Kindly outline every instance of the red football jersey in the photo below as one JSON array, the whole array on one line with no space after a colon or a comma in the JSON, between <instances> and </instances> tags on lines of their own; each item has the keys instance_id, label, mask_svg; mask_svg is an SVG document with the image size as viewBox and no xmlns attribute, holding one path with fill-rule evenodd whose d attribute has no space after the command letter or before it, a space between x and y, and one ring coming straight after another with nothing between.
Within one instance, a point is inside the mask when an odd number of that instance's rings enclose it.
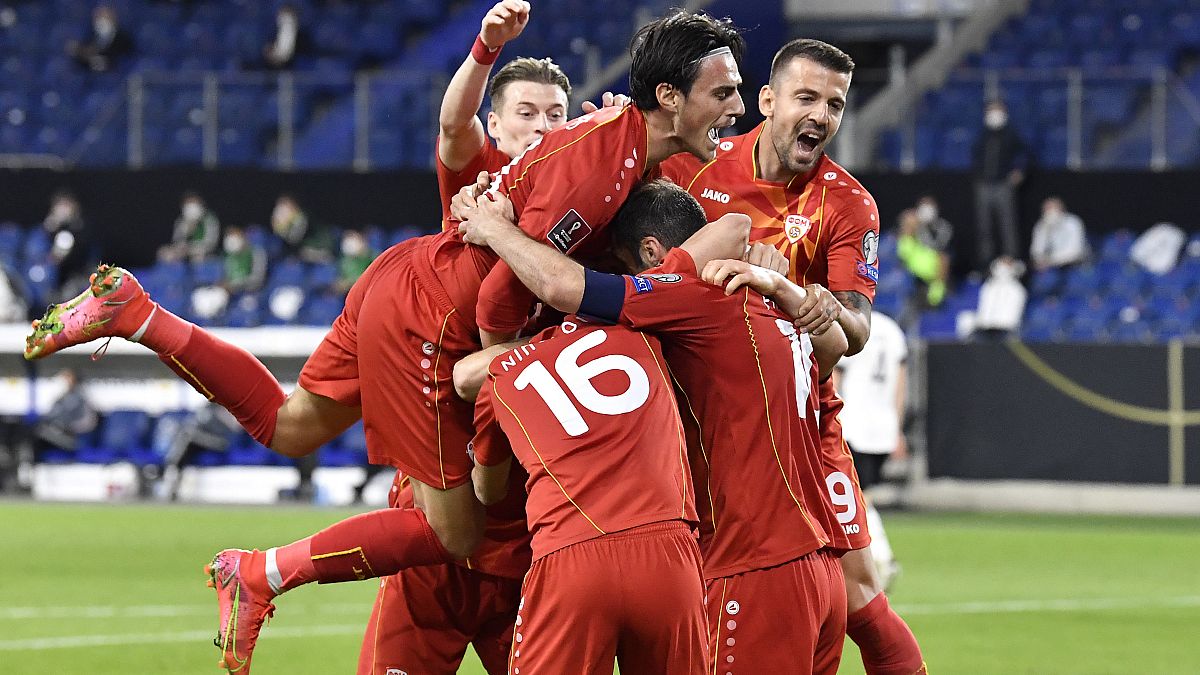
<instances>
[{"instance_id":1,"label":"red football jersey","mask_svg":"<svg viewBox=\"0 0 1200 675\"><path fill-rule=\"evenodd\" d=\"M756 150L763 128L762 124L747 134L726 139L719 144L716 158L703 165L689 155L677 155L660 164L663 175L685 188L701 203L710 221L728 213L744 213L752 219L751 241L770 242L790 259L790 276L797 284L819 283L832 291L856 291L873 301L878 277L878 239L880 226L877 206L868 191L843 168L824 154L811 174L797 177L787 184L759 179Z\"/></svg>"},{"instance_id":2,"label":"red football jersey","mask_svg":"<svg viewBox=\"0 0 1200 675\"><path fill-rule=\"evenodd\" d=\"M664 175L689 190L704 208L710 220L731 212L745 213L752 218L751 241L764 241L774 245L790 259L790 279L799 284L819 283L832 291L856 291L873 301L878 277L878 210L869 192L844 169L824 155L812 173L784 184L759 179L756 150L763 128L763 124L747 134L723 140L713 161L703 164L689 155L676 155L659 165ZM836 415L842 405L831 384L821 388L822 446L829 497L838 517L826 523L834 548L855 549L868 545L864 503L851 457L846 447Z\"/></svg>"},{"instance_id":3,"label":"red football jersey","mask_svg":"<svg viewBox=\"0 0 1200 675\"><path fill-rule=\"evenodd\" d=\"M562 324L539 333L530 343L507 351L493 360L476 404L476 436L473 446L477 462L491 466L513 453L528 473L526 510L535 560L572 544L649 523L680 519L694 523L697 519L687 460L686 444L673 389L656 339L620 326L599 325L569 316Z\"/></svg>"},{"instance_id":4,"label":"red football jersey","mask_svg":"<svg viewBox=\"0 0 1200 675\"><path fill-rule=\"evenodd\" d=\"M815 512L828 508L818 455L817 398L812 384L817 374L808 335L798 334L790 320L761 295L745 289L727 297L723 290L698 279L693 259L682 249L673 249L663 266L642 275L624 277L624 285L602 292L591 286L595 279L611 285L611 277L589 273L589 288L581 311L659 336L672 374L681 391L682 414L700 426L690 457L701 520L701 544L706 578L722 577L781 564L821 548L829 540Z\"/></svg>"},{"instance_id":5,"label":"red football jersey","mask_svg":"<svg viewBox=\"0 0 1200 675\"><path fill-rule=\"evenodd\" d=\"M608 246L608 237L603 231L624 201L629 192L647 173L647 130L644 114L633 106L605 108L578 118L549 133L499 171L492 187L503 191L512 201L520 228L531 237L566 254L598 253ZM515 333L524 325L534 298L504 262L500 261L493 268L480 291L476 320L480 329L501 334Z\"/></svg>"},{"instance_id":6,"label":"red football jersey","mask_svg":"<svg viewBox=\"0 0 1200 675\"><path fill-rule=\"evenodd\" d=\"M455 228L458 226L449 222L450 216L449 208L452 198L466 185L473 184L481 171L495 173L511 161L510 157L498 149L490 139L485 138L484 144L464 168L457 172L450 170L442 161L439 153L440 135L434 148L437 178L442 208L442 217L443 229Z\"/></svg>"},{"instance_id":7,"label":"red football jersey","mask_svg":"<svg viewBox=\"0 0 1200 675\"><path fill-rule=\"evenodd\" d=\"M646 156L647 140L644 114L632 106L605 108L572 121L542 137L498 172L492 186L505 192L512 201L519 226L528 236L567 253L597 253L605 249L609 241L604 229L631 190L647 173ZM503 262L488 249L465 244L454 225L447 222L445 230L421 243L429 268L462 320L493 333L514 333L524 326L535 298Z\"/></svg>"}]
</instances>

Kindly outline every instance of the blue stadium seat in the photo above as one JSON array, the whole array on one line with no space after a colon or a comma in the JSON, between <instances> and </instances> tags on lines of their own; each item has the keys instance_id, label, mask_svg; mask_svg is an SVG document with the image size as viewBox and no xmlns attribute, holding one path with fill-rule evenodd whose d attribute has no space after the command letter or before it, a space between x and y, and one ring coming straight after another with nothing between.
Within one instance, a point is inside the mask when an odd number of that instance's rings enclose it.
<instances>
[{"instance_id":1,"label":"blue stadium seat","mask_svg":"<svg viewBox=\"0 0 1200 675\"><path fill-rule=\"evenodd\" d=\"M226 464L236 466L254 466L270 464L271 460L270 456L272 453L269 449L258 444L253 445L239 446L229 448L226 455Z\"/></svg>"},{"instance_id":2,"label":"blue stadium seat","mask_svg":"<svg viewBox=\"0 0 1200 675\"><path fill-rule=\"evenodd\" d=\"M326 263L315 263L311 265L308 277L308 284L311 289L316 290L324 290L332 287L339 277L339 271L337 265L331 262Z\"/></svg>"},{"instance_id":3,"label":"blue stadium seat","mask_svg":"<svg viewBox=\"0 0 1200 675\"><path fill-rule=\"evenodd\" d=\"M222 260L216 257L212 257L204 260L193 262L191 271L192 281L195 286L201 286L216 285L220 283L224 277L224 265Z\"/></svg>"},{"instance_id":4,"label":"blue stadium seat","mask_svg":"<svg viewBox=\"0 0 1200 675\"><path fill-rule=\"evenodd\" d=\"M199 467L213 467L222 466L227 463L227 453L209 450L204 450L196 453L192 460L193 465Z\"/></svg>"},{"instance_id":5,"label":"blue stadium seat","mask_svg":"<svg viewBox=\"0 0 1200 675\"><path fill-rule=\"evenodd\" d=\"M340 314L345 303L339 296L326 292L311 297L307 300L298 317L299 324L314 326L330 326Z\"/></svg>"},{"instance_id":6,"label":"blue stadium seat","mask_svg":"<svg viewBox=\"0 0 1200 675\"><path fill-rule=\"evenodd\" d=\"M1109 330L1109 336L1114 342L1129 343L1144 343L1153 341L1154 332L1152 332L1149 324L1144 321L1136 321L1132 322L1118 322Z\"/></svg>"},{"instance_id":7,"label":"blue stadium seat","mask_svg":"<svg viewBox=\"0 0 1200 675\"><path fill-rule=\"evenodd\" d=\"M126 451L133 448L147 447L147 438L151 425L151 419L146 412L139 410L118 410L108 413L105 417L100 427L100 433L97 441L98 447L120 451Z\"/></svg>"},{"instance_id":8,"label":"blue stadium seat","mask_svg":"<svg viewBox=\"0 0 1200 675\"><path fill-rule=\"evenodd\" d=\"M303 263L293 259L284 259L275 264L269 271L267 288L272 290L286 286L304 287L306 280L306 271Z\"/></svg>"},{"instance_id":9,"label":"blue stadium seat","mask_svg":"<svg viewBox=\"0 0 1200 675\"><path fill-rule=\"evenodd\" d=\"M348 451L365 453L367 450L367 445L363 423L361 420L354 425L342 434L339 440L339 444L342 449Z\"/></svg>"},{"instance_id":10,"label":"blue stadium seat","mask_svg":"<svg viewBox=\"0 0 1200 675\"><path fill-rule=\"evenodd\" d=\"M939 309L926 312L920 317L919 332L922 338L935 341L956 339L957 335L956 329L957 325L957 312L944 309Z\"/></svg>"},{"instance_id":11,"label":"blue stadium seat","mask_svg":"<svg viewBox=\"0 0 1200 675\"><path fill-rule=\"evenodd\" d=\"M1100 251L1100 258L1103 260L1113 260L1123 262L1129 260L1129 252L1134 241L1134 237L1131 231L1122 229L1107 236L1104 240L1103 245Z\"/></svg>"}]
</instances>

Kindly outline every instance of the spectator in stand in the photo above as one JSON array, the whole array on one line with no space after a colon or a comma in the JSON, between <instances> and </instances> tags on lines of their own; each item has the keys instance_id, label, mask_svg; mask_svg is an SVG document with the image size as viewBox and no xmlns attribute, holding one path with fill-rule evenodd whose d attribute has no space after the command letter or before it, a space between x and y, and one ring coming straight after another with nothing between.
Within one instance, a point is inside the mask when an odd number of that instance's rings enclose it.
<instances>
[{"instance_id":1,"label":"spectator in stand","mask_svg":"<svg viewBox=\"0 0 1200 675\"><path fill-rule=\"evenodd\" d=\"M931 195L927 195L920 198L916 206L915 211L918 221L918 239L927 246L947 255L954 231L953 226L944 218L940 215L937 199Z\"/></svg>"},{"instance_id":2,"label":"spectator in stand","mask_svg":"<svg viewBox=\"0 0 1200 675\"><path fill-rule=\"evenodd\" d=\"M339 260L339 277L334 288L341 294L345 294L371 263L378 253L369 249L367 240L362 233L356 230L346 230L343 234L341 244L341 256Z\"/></svg>"},{"instance_id":3,"label":"spectator in stand","mask_svg":"<svg viewBox=\"0 0 1200 675\"><path fill-rule=\"evenodd\" d=\"M159 497L171 501L177 501L182 469L193 462L197 453L204 450L219 451L226 451L240 429L238 422L227 410L213 403L207 403L192 414L183 422L179 431L175 435L164 459L164 468L160 487L156 490Z\"/></svg>"},{"instance_id":4,"label":"spectator in stand","mask_svg":"<svg viewBox=\"0 0 1200 675\"><path fill-rule=\"evenodd\" d=\"M64 386L63 393L40 418L31 430L31 437L18 454L18 481L22 488L27 489L31 486L31 469L33 464L40 460L42 453L49 449L76 450L81 436L95 430L99 422L99 416L89 400L76 373L67 367L57 373Z\"/></svg>"},{"instance_id":5,"label":"spectator in stand","mask_svg":"<svg viewBox=\"0 0 1200 675\"><path fill-rule=\"evenodd\" d=\"M287 255L298 257L307 262L327 262L333 259L333 239L329 229L313 224L296 199L291 195L286 193L279 196L272 212L271 221L272 230L284 242Z\"/></svg>"},{"instance_id":6,"label":"spectator in stand","mask_svg":"<svg viewBox=\"0 0 1200 675\"><path fill-rule=\"evenodd\" d=\"M299 25L299 16L295 7L289 4L284 4L278 9L276 19L276 34L272 41L264 47L264 59L267 66L273 69L286 69L292 66L296 57L310 51L310 44L307 34Z\"/></svg>"},{"instance_id":7,"label":"spectator in stand","mask_svg":"<svg viewBox=\"0 0 1200 675\"><path fill-rule=\"evenodd\" d=\"M1130 250L1130 259L1145 270L1159 276L1167 274L1176 266L1187 239L1187 235L1183 229L1173 223L1161 222L1151 227L1137 237Z\"/></svg>"},{"instance_id":8,"label":"spectator in stand","mask_svg":"<svg viewBox=\"0 0 1200 675\"><path fill-rule=\"evenodd\" d=\"M936 204L933 213L933 229L924 229L918 209L907 209L900 214L900 233L897 243L897 256L906 269L918 282L913 301L918 308L936 307L944 300L949 266L948 253L936 247L938 241L933 235L937 227ZM929 215L927 208L924 215Z\"/></svg>"},{"instance_id":9,"label":"spectator in stand","mask_svg":"<svg viewBox=\"0 0 1200 675\"><path fill-rule=\"evenodd\" d=\"M43 226L51 238L50 262L57 267L58 278L63 288L74 289L80 286L80 279L89 274L95 265L92 254L90 232L83 219L80 204L72 192L62 190L54 193L49 211L43 222Z\"/></svg>"},{"instance_id":10,"label":"spectator in stand","mask_svg":"<svg viewBox=\"0 0 1200 675\"><path fill-rule=\"evenodd\" d=\"M293 196L285 193L279 196L272 212L271 221L272 231L284 242L286 251L290 255L297 255L308 233L308 217Z\"/></svg>"},{"instance_id":11,"label":"spectator in stand","mask_svg":"<svg viewBox=\"0 0 1200 675\"><path fill-rule=\"evenodd\" d=\"M1003 101L993 100L987 104L984 119L985 128L975 143L973 150L973 168L975 181L977 254L974 271L981 273L988 269L995 256L995 236L998 229L1001 255L1011 258L1018 258L1017 189L1023 181L1029 158L1029 152L1022 140L1009 124L1007 108Z\"/></svg>"},{"instance_id":12,"label":"spectator in stand","mask_svg":"<svg viewBox=\"0 0 1200 675\"><path fill-rule=\"evenodd\" d=\"M1006 256L1002 256L994 261L991 267L991 274L981 287L976 316L976 334L983 337L1000 338L1012 335L1019 329L1027 298L1027 292L1020 280L1025 270L1022 262Z\"/></svg>"},{"instance_id":13,"label":"spectator in stand","mask_svg":"<svg viewBox=\"0 0 1200 675\"><path fill-rule=\"evenodd\" d=\"M1035 270L1040 271L1052 268L1065 268L1085 262L1092 256L1083 221L1077 215L1067 212L1061 198L1053 196L1043 201L1042 208L1042 216L1035 225L1033 230L1030 257Z\"/></svg>"},{"instance_id":14,"label":"spectator in stand","mask_svg":"<svg viewBox=\"0 0 1200 675\"><path fill-rule=\"evenodd\" d=\"M224 254L224 272L223 287L230 293L250 292L261 289L265 281L267 262L266 252L260 247L251 245L241 227L229 227L222 242Z\"/></svg>"},{"instance_id":15,"label":"spectator in stand","mask_svg":"<svg viewBox=\"0 0 1200 675\"><path fill-rule=\"evenodd\" d=\"M12 323L24 321L28 318L29 304L29 292L24 283L22 276L5 262L0 261L0 323Z\"/></svg>"},{"instance_id":16,"label":"spectator in stand","mask_svg":"<svg viewBox=\"0 0 1200 675\"><path fill-rule=\"evenodd\" d=\"M73 40L67 43L66 48L67 54L73 58L82 66L94 72L107 72L116 68L120 60L134 51L134 43L132 38L119 24L117 15L114 9L106 5L98 5L93 12L91 29L92 33L87 42L80 43Z\"/></svg>"},{"instance_id":17,"label":"spectator in stand","mask_svg":"<svg viewBox=\"0 0 1200 675\"><path fill-rule=\"evenodd\" d=\"M202 261L215 253L220 240L220 224L218 218L207 206L203 198L195 191L188 191L183 194L180 214L175 221L172 243L159 250L159 259L171 261L186 258L194 262Z\"/></svg>"}]
</instances>

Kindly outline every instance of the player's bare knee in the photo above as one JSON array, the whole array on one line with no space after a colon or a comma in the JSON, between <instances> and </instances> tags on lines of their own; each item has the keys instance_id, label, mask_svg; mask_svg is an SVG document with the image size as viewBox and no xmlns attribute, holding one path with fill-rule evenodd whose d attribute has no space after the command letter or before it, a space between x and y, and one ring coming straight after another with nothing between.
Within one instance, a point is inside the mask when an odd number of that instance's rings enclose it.
<instances>
[{"instance_id":1,"label":"player's bare knee","mask_svg":"<svg viewBox=\"0 0 1200 675\"><path fill-rule=\"evenodd\" d=\"M269 446L271 450L289 458L298 458L306 456L315 451L321 445L313 443L313 437L309 434L304 433L303 423L293 416L283 414L282 408L277 419L275 429Z\"/></svg>"}]
</instances>

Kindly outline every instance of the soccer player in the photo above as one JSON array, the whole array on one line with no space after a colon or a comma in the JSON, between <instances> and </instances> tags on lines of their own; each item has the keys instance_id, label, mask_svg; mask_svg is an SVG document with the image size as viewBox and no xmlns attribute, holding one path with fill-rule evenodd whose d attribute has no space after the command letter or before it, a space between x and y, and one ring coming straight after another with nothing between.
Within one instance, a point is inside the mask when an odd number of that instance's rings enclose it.
<instances>
[{"instance_id":1,"label":"soccer player","mask_svg":"<svg viewBox=\"0 0 1200 675\"><path fill-rule=\"evenodd\" d=\"M469 559L464 562L406 568L382 579L360 651L358 675L383 675L391 668L411 668L413 663L432 673L456 673L468 645L472 645L486 671L492 675L506 674L522 579L530 564L529 534L525 522L523 491L516 488L503 503L489 507L482 542ZM473 182L480 171L495 173L547 132L564 125L571 86L567 77L550 59L519 58L506 63L487 81L504 45L520 36L530 17L529 3L518 0L501 0L486 13L472 50L449 82L442 102L436 151L436 170L443 208L443 223L448 222L450 198L465 184ZM397 471L388 500L391 508L414 508L413 491L402 471ZM492 104L485 127L477 115L487 90ZM520 487L523 478L515 471L513 481Z\"/></svg>"},{"instance_id":2,"label":"soccer player","mask_svg":"<svg viewBox=\"0 0 1200 675\"><path fill-rule=\"evenodd\" d=\"M663 173L697 197L711 219L727 212L748 213L754 222L750 239L773 243L791 260L791 278L810 291L796 328L817 335L836 322L845 331L851 355L862 349L870 332L871 305L878 276L877 258L879 225L877 207L867 190L823 152L839 128L853 71L853 61L838 48L816 40L798 38L781 48L774 57L769 83L759 91L759 107L766 120L748 134L723 140L715 160L705 163L681 156L663 164ZM912 631L889 606L870 554L865 505L849 451L845 448L837 415L842 405L829 381L820 385L822 437L829 497L838 510L836 522L828 523L834 547L848 551L842 558L849 605L848 634L859 645L867 671L872 675L921 673L925 665Z\"/></svg>"},{"instance_id":3,"label":"soccer player","mask_svg":"<svg viewBox=\"0 0 1200 675\"><path fill-rule=\"evenodd\" d=\"M893 453L901 455L905 452L903 429L905 409L907 344L903 330L892 318L880 313L873 313L872 331L862 351L841 361L835 374L836 389L844 404L840 417L847 445L851 450L862 488L866 490L880 482L883 464ZM870 550L882 585L886 588L896 573L896 564L877 509L868 501L867 514L871 536Z\"/></svg>"},{"instance_id":4,"label":"soccer player","mask_svg":"<svg viewBox=\"0 0 1200 675\"><path fill-rule=\"evenodd\" d=\"M683 248L672 248L654 235L654 224L684 213L703 224L704 218L681 188L662 182L641 185L629 201L649 199L637 218L619 216L612 225L614 254L637 276L606 275L586 269L556 251L538 245L501 217L501 207L482 198L462 227L471 242L490 246L538 296L555 308L657 335L662 341L667 364L682 393L686 418L697 422L700 432L690 455L700 517L711 663L727 669L734 664L741 672L836 673L845 632L845 587L836 557L825 546L829 539L820 523L831 518L832 507L825 495L816 418L818 402L812 383L827 376L847 345L839 326L814 338L798 332L791 322L806 292L775 273L770 288L773 300L739 285L753 276L741 261L721 261L712 279L724 282L724 266L740 271L728 291L700 280L697 264L704 261Z\"/></svg>"},{"instance_id":5,"label":"soccer player","mask_svg":"<svg viewBox=\"0 0 1200 675\"><path fill-rule=\"evenodd\" d=\"M390 575L404 568L460 560L472 555L484 534L484 513L472 490L467 446L473 436L473 407L455 397L450 385L453 363L480 348L480 341L512 334L524 324L532 297L489 251L466 245L454 230L397 244L379 257L351 289L344 310L302 370L298 389L286 397L275 378L252 355L171 314L153 302L129 272L109 265L99 268L89 288L72 300L50 308L27 339L25 356L31 360L99 337L120 337L146 344L173 371L207 397L228 408L255 439L286 456L305 456L363 418L370 461L397 466L413 486L416 509L384 509L352 517L294 543L264 551L224 550L208 568L219 598L222 666L245 674L263 621L273 612L273 597L309 582L342 582ZM499 173L496 189L511 199L521 229L566 253L601 250L608 240L604 228L634 186L663 159L681 151L712 158L720 132L743 113L738 64L745 43L730 23L682 10L644 26L635 37L630 80L634 105L597 111L548 134Z\"/></svg>"},{"instance_id":6,"label":"soccer player","mask_svg":"<svg viewBox=\"0 0 1200 675\"><path fill-rule=\"evenodd\" d=\"M455 387L465 396L478 389L473 484L484 504L503 496L513 455L528 472L528 518L533 537L534 561L524 583L510 672L573 673L611 672L615 657L622 673L706 673L707 646L700 554L692 530L698 522L687 461L685 434L658 340L624 326L598 323L583 316L568 316L559 326L548 328L521 346L490 348L460 361L455 370ZM635 188L616 219L648 219L658 240L668 247L683 245L705 219L699 205L676 187L649 183ZM744 247L749 224L742 218L739 237L724 254L735 255ZM662 190L684 208L653 210Z\"/></svg>"}]
</instances>

